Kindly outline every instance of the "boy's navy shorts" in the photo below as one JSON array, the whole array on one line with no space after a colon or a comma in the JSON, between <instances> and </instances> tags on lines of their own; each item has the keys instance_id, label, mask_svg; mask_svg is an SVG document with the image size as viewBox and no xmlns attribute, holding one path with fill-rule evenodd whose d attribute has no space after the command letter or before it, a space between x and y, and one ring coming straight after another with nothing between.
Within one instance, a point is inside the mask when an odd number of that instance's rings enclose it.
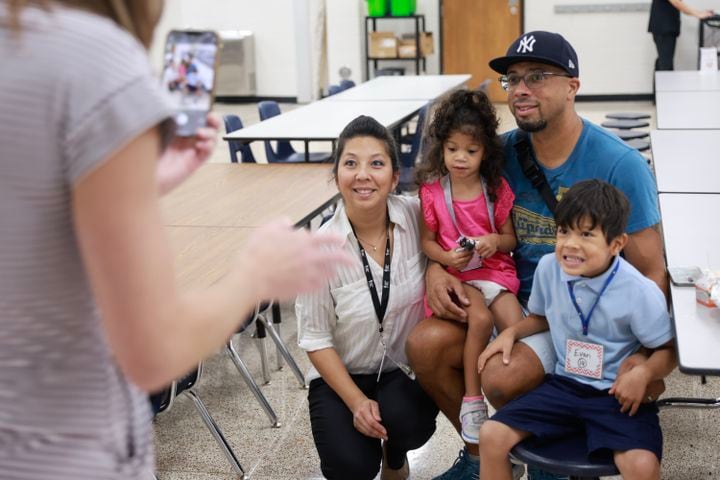
<instances>
[{"instance_id":1,"label":"boy's navy shorts","mask_svg":"<svg viewBox=\"0 0 720 480\"><path fill-rule=\"evenodd\" d=\"M492 418L515 429L528 432L541 439L548 439L564 437L580 432L586 434L588 451L591 456L600 450L625 451L633 449L642 449L652 451L660 461L662 457L662 432L659 424L658 409L655 404L642 404L634 416L620 412L621 406L614 396L608 394L608 390L600 390L559 375L547 374L542 385L502 407Z\"/></svg>"}]
</instances>

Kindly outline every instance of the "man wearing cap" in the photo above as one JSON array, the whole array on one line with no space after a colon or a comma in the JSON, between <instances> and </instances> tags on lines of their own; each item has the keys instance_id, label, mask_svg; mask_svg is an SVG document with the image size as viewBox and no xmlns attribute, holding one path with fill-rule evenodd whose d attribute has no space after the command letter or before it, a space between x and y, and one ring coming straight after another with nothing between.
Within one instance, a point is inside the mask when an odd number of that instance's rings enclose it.
<instances>
[{"instance_id":1,"label":"man wearing cap","mask_svg":"<svg viewBox=\"0 0 720 480\"><path fill-rule=\"evenodd\" d=\"M623 191L630 201L631 209L628 225L629 240L624 250L625 259L667 292L661 240L657 227L660 219L654 178L644 158L614 135L578 116L573 105L580 85L578 57L572 46L558 33L535 31L522 35L508 49L506 55L490 61L490 66L499 73L502 86L508 93L508 105L519 128L505 134L503 138L506 161L505 176L516 197L513 209L513 222L518 241L514 256L521 285L518 297L525 305L529 296L535 269L541 257L554 251L555 225L553 213L549 205L578 181L594 178L606 181ZM464 304L469 304L459 283L438 264L429 265L426 277L428 302L436 316L422 321L412 332L407 343L408 356L421 384L456 427L463 393L462 354L465 337L464 311L453 302L451 294ZM510 364L504 366L499 355L491 358L483 370L482 382L485 396L497 408L540 384L546 372L552 372L556 360L548 331L524 339L513 348ZM449 471L437 478L445 480L477 479L478 472L477 445L467 445ZM529 148L525 156L546 179L545 189L536 175L535 186L522 170L523 146ZM634 356L623 368L628 368L644 359ZM531 475L531 480L556 477ZM649 395L656 399L657 391Z\"/></svg>"}]
</instances>

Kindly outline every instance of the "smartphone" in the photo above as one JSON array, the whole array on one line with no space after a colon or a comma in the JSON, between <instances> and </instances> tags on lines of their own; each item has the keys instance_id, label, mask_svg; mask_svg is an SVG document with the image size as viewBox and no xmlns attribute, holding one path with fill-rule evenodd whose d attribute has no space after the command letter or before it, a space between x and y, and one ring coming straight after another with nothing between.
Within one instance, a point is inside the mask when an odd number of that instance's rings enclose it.
<instances>
[{"instance_id":1,"label":"smartphone","mask_svg":"<svg viewBox=\"0 0 720 480\"><path fill-rule=\"evenodd\" d=\"M693 286L695 283L702 275L700 268L696 266L689 267L668 267L668 270L672 283L677 286Z\"/></svg>"},{"instance_id":2,"label":"smartphone","mask_svg":"<svg viewBox=\"0 0 720 480\"><path fill-rule=\"evenodd\" d=\"M162 76L162 86L170 95L176 107L175 121L177 126L176 135L185 137L193 136L198 129L206 125L207 115L213 106L219 46L218 35L212 31L189 31L173 30L168 33L165 45Z\"/></svg>"}]
</instances>

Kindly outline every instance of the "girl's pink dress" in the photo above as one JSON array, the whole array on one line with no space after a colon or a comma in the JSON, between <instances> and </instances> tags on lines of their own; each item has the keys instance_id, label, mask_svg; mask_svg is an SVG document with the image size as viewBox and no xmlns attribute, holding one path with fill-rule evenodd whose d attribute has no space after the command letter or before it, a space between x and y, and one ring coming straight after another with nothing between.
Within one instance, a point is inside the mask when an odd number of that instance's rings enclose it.
<instances>
[{"instance_id":1,"label":"girl's pink dress","mask_svg":"<svg viewBox=\"0 0 720 480\"><path fill-rule=\"evenodd\" d=\"M436 234L436 240L445 251L458 247L456 240L460 237L460 233L453 223L446 204L443 189L439 181L421 185L419 193L422 203L422 209L427 227ZM495 282L516 295L520 286L514 262L510 254L498 251L493 256L483 259L482 268L461 272L448 267L448 271L463 281L474 280L486 280ZM453 200L454 211L459 228L464 236L477 237L493 232L488 217L488 210L485 200L485 196L482 194L475 199L467 201ZM494 219L497 230L508 220L515 197L505 179L501 178L494 203Z\"/></svg>"}]
</instances>

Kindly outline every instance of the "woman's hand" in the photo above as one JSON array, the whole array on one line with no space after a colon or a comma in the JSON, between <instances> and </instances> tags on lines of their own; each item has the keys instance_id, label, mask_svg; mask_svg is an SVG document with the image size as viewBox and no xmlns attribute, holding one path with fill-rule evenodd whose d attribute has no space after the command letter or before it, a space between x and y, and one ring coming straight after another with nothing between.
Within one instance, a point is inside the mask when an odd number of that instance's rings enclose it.
<instances>
[{"instance_id":1,"label":"woman's hand","mask_svg":"<svg viewBox=\"0 0 720 480\"><path fill-rule=\"evenodd\" d=\"M480 237L474 238L475 242L475 251L483 258L487 258L493 255L497 252L499 244L499 235L491 233Z\"/></svg>"},{"instance_id":2,"label":"woman's hand","mask_svg":"<svg viewBox=\"0 0 720 480\"><path fill-rule=\"evenodd\" d=\"M341 247L345 241L344 237L335 234L310 232L304 229L294 229L289 220L279 220L257 228L250 236L238 256L233 274L244 276L251 279L258 300L276 299L282 301L294 298L297 294L312 291L323 286L327 279L333 276L338 266L352 264L353 260Z\"/></svg>"},{"instance_id":3,"label":"woman's hand","mask_svg":"<svg viewBox=\"0 0 720 480\"><path fill-rule=\"evenodd\" d=\"M473 252L463 249L457 248L459 249L452 249L445 252L445 259L444 264L457 270L461 270L466 267L472 258Z\"/></svg>"},{"instance_id":4,"label":"woman's hand","mask_svg":"<svg viewBox=\"0 0 720 480\"><path fill-rule=\"evenodd\" d=\"M466 322L467 315L464 309L459 305L468 306L470 305L469 299L466 297L463 285L457 278L450 274L438 263L430 262L426 271L426 292L428 304L434 314L439 317L457 321ZM460 305L454 301L454 298L457 299Z\"/></svg>"},{"instance_id":5,"label":"woman's hand","mask_svg":"<svg viewBox=\"0 0 720 480\"><path fill-rule=\"evenodd\" d=\"M171 142L158 160L156 172L156 181L160 195L164 195L180 184L209 159L216 145L220 122L220 118L213 114L209 114L207 118L207 126L198 130L194 137L175 137Z\"/></svg>"},{"instance_id":6,"label":"woman's hand","mask_svg":"<svg viewBox=\"0 0 720 480\"><path fill-rule=\"evenodd\" d=\"M695 16L699 19L705 19L711 17L715 15L715 11L709 9L707 10L699 10Z\"/></svg>"},{"instance_id":7,"label":"woman's hand","mask_svg":"<svg viewBox=\"0 0 720 480\"><path fill-rule=\"evenodd\" d=\"M366 397L356 404L351 410L353 414L353 425L359 432L369 437L387 440L387 431L381 423L381 419L379 405L377 402Z\"/></svg>"},{"instance_id":8,"label":"woman's hand","mask_svg":"<svg viewBox=\"0 0 720 480\"><path fill-rule=\"evenodd\" d=\"M495 340L490 343L481 354L478 359L478 372L481 373L487 361L496 354L501 353L502 355L502 361L504 365L508 365L510 362L512 348L516 340L516 335L514 329L511 327L506 329L497 336Z\"/></svg>"}]
</instances>

